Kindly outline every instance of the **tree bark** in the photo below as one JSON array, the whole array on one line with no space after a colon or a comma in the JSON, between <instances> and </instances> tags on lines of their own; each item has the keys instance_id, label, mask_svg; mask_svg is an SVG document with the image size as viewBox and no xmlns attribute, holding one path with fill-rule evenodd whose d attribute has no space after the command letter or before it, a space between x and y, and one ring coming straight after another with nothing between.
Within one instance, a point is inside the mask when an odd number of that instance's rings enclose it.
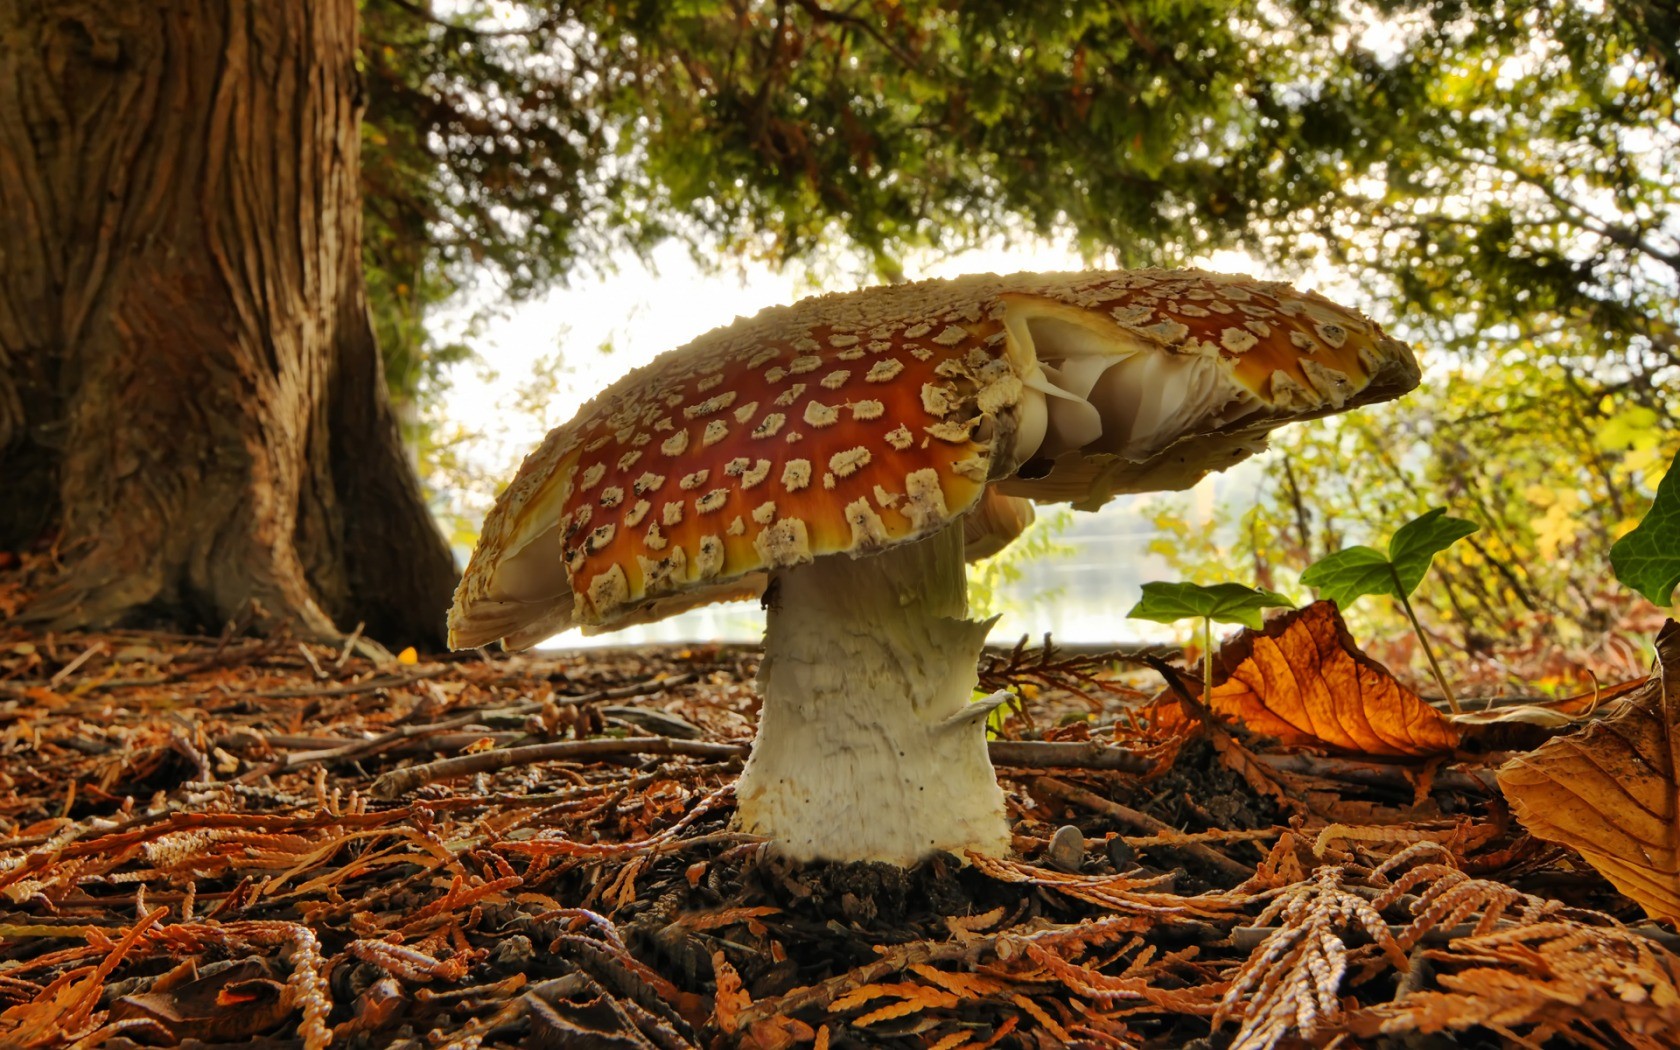
<instances>
[{"instance_id":1,"label":"tree bark","mask_svg":"<svg viewBox=\"0 0 1680 1050\"><path fill-rule=\"evenodd\" d=\"M392 644L440 645L454 567L397 437L367 310L360 258L359 105L355 0L14 0L0 5L0 549L55 537L56 570L23 617L58 629L160 621L218 628L229 621L321 638L365 620L369 635Z\"/></svg>"}]
</instances>

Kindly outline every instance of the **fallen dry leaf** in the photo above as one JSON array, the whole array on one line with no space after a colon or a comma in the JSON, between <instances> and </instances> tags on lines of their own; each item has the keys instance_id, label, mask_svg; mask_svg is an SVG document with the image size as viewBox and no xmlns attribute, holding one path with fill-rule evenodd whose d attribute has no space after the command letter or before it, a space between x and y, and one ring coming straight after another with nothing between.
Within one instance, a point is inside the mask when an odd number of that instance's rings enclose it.
<instances>
[{"instance_id":1,"label":"fallen dry leaf","mask_svg":"<svg viewBox=\"0 0 1680 1050\"><path fill-rule=\"evenodd\" d=\"M1229 670L1226 679L1213 687L1210 706L1215 714L1288 747L1332 747L1345 751L1373 755L1418 756L1452 752L1461 734L1438 712L1355 645L1334 603L1321 601L1271 620L1263 632L1246 631L1223 648L1219 659ZM1173 716L1163 708L1164 722Z\"/></svg>"},{"instance_id":2,"label":"fallen dry leaf","mask_svg":"<svg viewBox=\"0 0 1680 1050\"><path fill-rule=\"evenodd\" d=\"M1670 619L1656 638L1660 669L1639 690L1617 703L1609 715L1575 734L1552 740L1533 752L1508 761L1498 772L1498 783L1522 823L1538 838L1571 846L1627 896L1638 902L1653 918L1680 920L1680 800L1676 778L1676 724L1680 719L1680 624Z\"/></svg>"},{"instance_id":3,"label":"fallen dry leaf","mask_svg":"<svg viewBox=\"0 0 1680 1050\"><path fill-rule=\"evenodd\" d=\"M1496 707L1478 711L1467 711L1450 717L1453 724L1461 726L1482 726L1512 724L1523 724L1549 728L1562 728L1581 722L1612 701L1628 696L1647 682L1647 678L1642 677L1571 696L1543 702Z\"/></svg>"}]
</instances>

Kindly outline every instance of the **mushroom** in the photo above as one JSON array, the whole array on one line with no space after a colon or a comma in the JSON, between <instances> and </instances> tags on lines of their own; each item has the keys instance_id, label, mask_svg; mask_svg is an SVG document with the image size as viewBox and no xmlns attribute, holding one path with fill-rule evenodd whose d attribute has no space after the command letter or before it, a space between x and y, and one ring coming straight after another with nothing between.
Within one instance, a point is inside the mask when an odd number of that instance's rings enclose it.
<instances>
[{"instance_id":1,"label":"mushroom","mask_svg":"<svg viewBox=\"0 0 1680 1050\"><path fill-rule=\"evenodd\" d=\"M983 723L994 704L972 701L978 654L992 622L966 618L964 550L996 548L1029 520L1026 502L1065 502L1092 510L1119 493L1182 489L1261 450L1272 427L1398 396L1419 382L1411 351L1361 315L1285 285L1190 270L965 276L816 297L717 329L620 379L532 452L490 514L449 616L452 645L526 647L574 624L598 633L714 601L762 595L767 612L758 734L736 789L739 825L795 860L875 860L907 865L938 851L1004 854L1010 842L1002 792L989 761Z\"/></svg>"}]
</instances>

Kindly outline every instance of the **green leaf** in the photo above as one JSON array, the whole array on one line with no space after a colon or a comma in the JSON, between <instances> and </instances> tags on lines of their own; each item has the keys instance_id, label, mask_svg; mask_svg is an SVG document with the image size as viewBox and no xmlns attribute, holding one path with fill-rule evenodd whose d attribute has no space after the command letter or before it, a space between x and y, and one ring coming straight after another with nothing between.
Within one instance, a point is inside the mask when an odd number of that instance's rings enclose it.
<instances>
[{"instance_id":1,"label":"green leaf","mask_svg":"<svg viewBox=\"0 0 1680 1050\"><path fill-rule=\"evenodd\" d=\"M1612 568L1618 580L1660 606L1673 604L1675 589L1680 583L1680 453L1676 458L1659 484L1652 506L1638 526L1615 543L1609 552Z\"/></svg>"},{"instance_id":2,"label":"green leaf","mask_svg":"<svg viewBox=\"0 0 1680 1050\"><path fill-rule=\"evenodd\" d=\"M1409 596L1417 587L1427 572L1435 554L1445 550L1460 539L1478 531L1478 526L1471 521L1447 516L1445 507L1437 507L1402 526L1395 532L1389 543L1389 557L1405 595Z\"/></svg>"},{"instance_id":3,"label":"green leaf","mask_svg":"<svg viewBox=\"0 0 1680 1050\"><path fill-rule=\"evenodd\" d=\"M1301 582L1315 588L1321 597L1333 601L1339 608L1346 609L1360 597L1370 594L1380 594L1398 598L1402 597L1393 564L1384 554L1368 546L1359 545L1347 548L1321 559L1303 572Z\"/></svg>"},{"instance_id":4,"label":"green leaf","mask_svg":"<svg viewBox=\"0 0 1680 1050\"><path fill-rule=\"evenodd\" d=\"M1433 509L1400 527L1390 539L1387 555L1367 546L1353 546L1321 559L1303 573L1302 582L1317 589L1320 596L1331 600L1344 609L1366 594L1381 594L1403 600L1415 590L1427 572L1434 556L1479 528L1474 522L1446 516L1446 507Z\"/></svg>"},{"instance_id":5,"label":"green leaf","mask_svg":"<svg viewBox=\"0 0 1680 1050\"><path fill-rule=\"evenodd\" d=\"M1255 630L1263 628L1262 609L1269 607L1294 607L1294 600L1273 591L1231 583L1204 586L1190 583L1151 582L1143 585L1143 598L1128 612L1127 617L1167 623L1190 617L1204 617L1221 623L1238 623Z\"/></svg>"}]
</instances>

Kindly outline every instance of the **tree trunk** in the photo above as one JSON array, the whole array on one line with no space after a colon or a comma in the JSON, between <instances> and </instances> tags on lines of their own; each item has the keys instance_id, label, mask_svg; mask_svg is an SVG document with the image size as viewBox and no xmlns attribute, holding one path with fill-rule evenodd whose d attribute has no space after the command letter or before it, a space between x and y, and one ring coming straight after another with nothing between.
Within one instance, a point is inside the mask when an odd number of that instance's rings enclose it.
<instances>
[{"instance_id":1,"label":"tree trunk","mask_svg":"<svg viewBox=\"0 0 1680 1050\"><path fill-rule=\"evenodd\" d=\"M355 0L13 0L0 4L0 549L55 537L56 571L24 618L59 628L155 621L218 628L230 620L322 638L364 620L371 636L393 644L440 644L454 567L396 436L366 306L360 258L359 109Z\"/></svg>"}]
</instances>

